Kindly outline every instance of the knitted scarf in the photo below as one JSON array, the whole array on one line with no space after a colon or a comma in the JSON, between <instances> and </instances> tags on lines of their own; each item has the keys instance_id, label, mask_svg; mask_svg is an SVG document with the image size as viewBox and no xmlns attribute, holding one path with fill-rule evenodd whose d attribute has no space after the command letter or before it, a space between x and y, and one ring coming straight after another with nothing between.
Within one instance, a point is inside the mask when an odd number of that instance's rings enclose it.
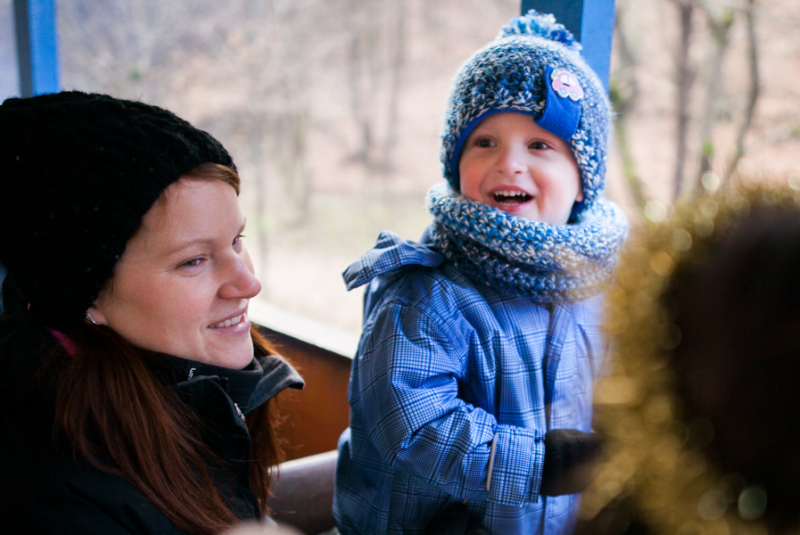
<instances>
[{"instance_id":1,"label":"knitted scarf","mask_svg":"<svg viewBox=\"0 0 800 535\"><path fill-rule=\"evenodd\" d=\"M429 211L435 216L431 234L434 244L458 270L477 283L508 289L542 304L574 302L586 299L602 292L611 280L617 259L617 252L627 236L627 221L622 211L611 202L601 198L581 214L575 224L557 225L515 217L493 207L469 199L455 192L446 184L438 184L430 190L427 201Z\"/></svg>"}]
</instances>

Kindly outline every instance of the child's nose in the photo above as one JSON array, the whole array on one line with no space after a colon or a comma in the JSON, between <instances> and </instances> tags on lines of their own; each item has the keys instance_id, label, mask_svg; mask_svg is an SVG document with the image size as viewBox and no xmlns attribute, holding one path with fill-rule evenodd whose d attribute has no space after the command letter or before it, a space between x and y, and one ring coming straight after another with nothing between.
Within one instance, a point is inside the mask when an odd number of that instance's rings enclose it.
<instances>
[{"instance_id":1,"label":"child's nose","mask_svg":"<svg viewBox=\"0 0 800 535\"><path fill-rule=\"evenodd\" d=\"M510 146L501 151L500 157L498 163L497 170L506 175L521 174L525 168L523 155L520 153L520 149L517 147Z\"/></svg>"}]
</instances>

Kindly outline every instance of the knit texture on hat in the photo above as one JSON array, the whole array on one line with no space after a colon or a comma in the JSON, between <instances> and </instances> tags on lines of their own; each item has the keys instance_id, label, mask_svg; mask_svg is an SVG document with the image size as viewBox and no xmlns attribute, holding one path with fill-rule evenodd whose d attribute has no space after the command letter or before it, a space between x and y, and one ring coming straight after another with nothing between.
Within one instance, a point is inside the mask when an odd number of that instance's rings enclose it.
<instances>
[{"instance_id":1,"label":"knit texture on hat","mask_svg":"<svg viewBox=\"0 0 800 535\"><path fill-rule=\"evenodd\" d=\"M610 282L617 262L617 254L627 235L627 221L621 210L608 200L601 199L581 215L575 224L557 225L516 217L493 207L469 199L453 191L448 184L443 183L433 187L428 194L428 207L434 218L433 239L446 257L455 263L457 269L476 282L490 286L504 288L528 297L539 303L557 303L574 302L589 298L604 291Z\"/></svg>"},{"instance_id":2,"label":"knit texture on hat","mask_svg":"<svg viewBox=\"0 0 800 535\"><path fill-rule=\"evenodd\" d=\"M469 58L459 70L452 85L445 116L440 156L444 177L456 191L460 190L458 167L461 147L469 134L481 120L492 114L507 111L525 113L538 120L545 110L548 79L545 75L548 66L570 72L576 77L583 91L577 130L569 141L580 171L584 196L584 201L576 203L572 213L573 218L593 204L604 188L611 115L609 102L601 82L579 54L580 46L569 32L549 14L540 14L531 9L526 15L515 17L501 31L497 38Z\"/></svg>"},{"instance_id":3,"label":"knit texture on hat","mask_svg":"<svg viewBox=\"0 0 800 535\"><path fill-rule=\"evenodd\" d=\"M64 92L25 99L7 99L0 108L0 262L6 265L35 315L46 325L63 331L83 319L85 312L109 278L128 241L139 227L142 219L164 189L188 171L203 163L211 162L233 167L232 159L217 140L166 110L139 102L121 100L105 95L76 92Z\"/></svg>"}]
</instances>

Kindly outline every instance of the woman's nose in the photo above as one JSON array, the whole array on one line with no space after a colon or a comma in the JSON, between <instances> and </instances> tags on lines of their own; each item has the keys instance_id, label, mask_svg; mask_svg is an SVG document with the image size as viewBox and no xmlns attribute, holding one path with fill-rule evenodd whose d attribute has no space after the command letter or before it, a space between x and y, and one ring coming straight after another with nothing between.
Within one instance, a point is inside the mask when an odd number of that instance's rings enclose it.
<instances>
[{"instance_id":1,"label":"woman's nose","mask_svg":"<svg viewBox=\"0 0 800 535\"><path fill-rule=\"evenodd\" d=\"M254 268L246 252L233 259L226 280L220 288L220 297L227 299L249 299L255 297L261 290L261 284L254 274Z\"/></svg>"}]
</instances>

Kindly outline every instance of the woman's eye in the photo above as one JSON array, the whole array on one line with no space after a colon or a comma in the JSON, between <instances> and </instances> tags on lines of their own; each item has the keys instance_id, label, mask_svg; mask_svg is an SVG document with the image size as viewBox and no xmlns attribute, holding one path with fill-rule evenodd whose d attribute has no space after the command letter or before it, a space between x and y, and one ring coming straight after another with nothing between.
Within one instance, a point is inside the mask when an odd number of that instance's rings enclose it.
<instances>
[{"instance_id":1,"label":"woman's eye","mask_svg":"<svg viewBox=\"0 0 800 535\"><path fill-rule=\"evenodd\" d=\"M244 234L238 234L234 240L233 239L232 245L235 247L240 246L242 242L242 238L246 237L245 236Z\"/></svg>"},{"instance_id":2,"label":"woman's eye","mask_svg":"<svg viewBox=\"0 0 800 535\"><path fill-rule=\"evenodd\" d=\"M179 267L184 268L190 268L198 266L204 261L204 258L200 257L196 258L194 258L180 264Z\"/></svg>"}]
</instances>

